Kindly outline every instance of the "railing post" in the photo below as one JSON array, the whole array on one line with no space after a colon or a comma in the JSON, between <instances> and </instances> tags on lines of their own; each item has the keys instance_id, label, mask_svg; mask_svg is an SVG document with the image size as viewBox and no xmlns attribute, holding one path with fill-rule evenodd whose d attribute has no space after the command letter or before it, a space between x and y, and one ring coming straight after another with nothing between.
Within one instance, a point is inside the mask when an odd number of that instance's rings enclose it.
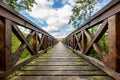
<instances>
[{"instance_id":1,"label":"railing post","mask_svg":"<svg viewBox=\"0 0 120 80\"><path fill-rule=\"evenodd\" d=\"M36 31L32 39L33 51L34 49L35 54L38 54L38 52L37 42L38 38L37 40L38 36L37 38L38 32Z\"/></svg>"},{"instance_id":2,"label":"railing post","mask_svg":"<svg viewBox=\"0 0 120 80\"><path fill-rule=\"evenodd\" d=\"M51 45L53 48L54 43L54 39L51 38Z\"/></svg>"},{"instance_id":3,"label":"railing post","mask_svg":"<svg viewBox=\"0 0 120 80\"><path fill-rule=\"evenodd\" d=\"M43 38L43 42L45 53L47 52L48 44L48 36L45 35L44 40Z\"/></svg>"},{"instance_id":4,"label":"railing post","mask_svg":"<svg viewBox=\"0 0 120 80\"><path fill-rule=\"evenodd\" d=\"M109 37L108 41L109 39L109 67L118 72L120 72L120 16L118 14L111 16L108 20L108 30L109 34L108 39Z\"/></svg>"},{"instance_id":5,"label":"railing post","mask_svg":"<svg viewBox=\"0 0 120 80\"><path fill-rule=\"evenodd\" d=\"M84 53L87 47L87 38L82 30L82 53Z\"/></svg>"},{"instance_id":6,"label":"railing post","mask_svg":"<svg viewBox=\"0 0 120 80\"><path fill-rule=\"evenodd\" d=\"M7 70L11 68L12 66L12 61L11 56L12 58L11 49L11 34L12 28L11 21L7 20L9 19L4 19L6 20L0 18L0 70L6 71Z\"/></svg>"},{"instance_id":7,"label":"railing post","mask_svg":"<svg viewBox=\"0 0 120 80\"><path fill-rule=\"evenodd\" d=\"M75 35L73 35L72 38L73 39L72 43L73 53L74 51L74 50L76 46L75 47L76 44Z\"/></svg>"}]
</instances>

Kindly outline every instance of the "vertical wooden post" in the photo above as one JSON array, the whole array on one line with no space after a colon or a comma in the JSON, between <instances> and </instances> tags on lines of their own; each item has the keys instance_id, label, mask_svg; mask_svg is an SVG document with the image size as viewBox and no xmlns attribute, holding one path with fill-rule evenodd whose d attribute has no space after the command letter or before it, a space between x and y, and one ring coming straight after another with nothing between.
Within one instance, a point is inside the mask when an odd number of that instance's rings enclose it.
<instances>
[{"instance_id":1,"label":"vertical wooden post","mask_svg":"<svg viewBox=\"0 0 120 80\"><path fill-rule=\"evenodd\" d=\"M37 38L38 32L36 30L34 37L33 35L32 41L33 49L36 54L38 54L38 52L37 41L38 39Z\"/></svg>"},{"instance_id":2,"label":"vertical wooden post","mask_svg":"<svg viewBox=\"0 0 120 80\"><path fill-rule=\"evenodd\" d=\"M11 50L11 33L12 29L10 28L12 28L11 21L10 21L6 19L4 20L0 18L0 70L4 70L5 71L11 68L12 66L12 62L11 55L12 57Z\"/></svg>"},{"instance_id":3,"label":"vertical wooden post","mask_svg":"<svg viewBox=\"0 0 120 80\"><path fill-rule=\"evenodd\" d=\"M49 48L51 44L51 40L48 36L48 46Z\"/></svg>"},{"instance_id":4,"label":"vertical wooden post","mask_svg":"<svg viewBox=\"0 0 120 80\"><path fill-rule=\"evenodd\" d=\"M68 38L69 42L69 47L73 47L71 46L72 44L72 42L70 37Z\"/></svg>"},{"instance_id":5,"label":"vertical wooden post","mask_svg":"<svg viewBox=\"0 0 120 80\"><path fill-rule=\"evenodd\" d=\"M116 15L111 16L108 20L108 26L109 34L108 39L109 37L108 41L109 39L109 67L118 72L120 72L120 16L116 14Z\"/></svg>"},{"instance_id":6,"label":"vertical wooden post","mask_svg":"<svg viewBox=\"0 0 120 80\"><path fill-rule=\"evenodd\" d=\"M82 34L82 53L84 53L87 47L87 38L84 33L83 31Z\"/></svg>"},{"instance_id":7,"label":"vertical wooden post","mask_svg":"<svg viewBox=\"0 0 120 80\"><path fill-rule=\"evenodd\" d=\"M3 20L0 20L0 70L4 70L5 64L5 60L4 53L5 55L4 48L4 40L5 36L4 38L5 34L4 35L5 31L5 26Z\"/></svg>"},{"instance_id":8,"label":"vertical wooden post","mask_svg":"<svg viewBox=\"0 0 120 80\"><path fill-rule=\"evenodd\" d=\"M43 44L45 52L46 53L47 52L48 44L48 37L46 35L43 40Z\"/></svg>"},{"instance_id":9,"label":"vertical wooden post","mask_svg":"<svg viewBox=\"0 0 120 80\"><path fill-rule=\"evenodd\" d=\"M67 46L70 47L69 42L70 44L69 39L69 38L67 38Z\"/></svg>"},{"instance_id":10,"label":"vertical wooden post","mask_svg":"<svg viewBox=\"0 0 120 80\"><path fill-rule=\"evenodd\" d=\"M51 37L51 45L53 48L54 42L54 41Z\"/></svg>"},{"instance_id":11,"label":"vertical wooden post","mask_svg":"<svg viewBox=\"0 0 120 80\"><path fill-rule=\"evenodd\" d=\"M73 39L72 43L73 53L75 48L76 43L75 36L73 35L72 37Z\"/></svg>"},{"instance_id":12,"label":"vertical wooden post","mask_svg":"<svg viewBox=\"0 0 120 80\"><path fill-rule=\"evenodd\" d=\"M65 42L66 46L68 46L68 42L67 38L65 38Z\"/></svg>"}]
</instances>

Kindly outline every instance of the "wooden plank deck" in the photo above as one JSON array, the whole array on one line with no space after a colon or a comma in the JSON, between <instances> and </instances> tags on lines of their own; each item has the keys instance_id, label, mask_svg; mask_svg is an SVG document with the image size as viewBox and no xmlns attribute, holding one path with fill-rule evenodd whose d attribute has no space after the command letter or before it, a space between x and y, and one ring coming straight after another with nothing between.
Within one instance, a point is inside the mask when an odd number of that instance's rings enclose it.
<instances>
[{"instance_id":1,"label":"wooden plank deck","mask_svg":"<svg viewBox=\"0 0 120 80\"><path fill-rule=\"evenodd\" d=\"M85 60L81 57L73 53L72 52L72 51L66 48L62 43L58 43L55 47L51 49L46 53L41 54L38 58L35 59L25 66L21 68L15 72L15 76L10 79L11 80L114 80L105 73Z\"/></svg>"}]
</instances>

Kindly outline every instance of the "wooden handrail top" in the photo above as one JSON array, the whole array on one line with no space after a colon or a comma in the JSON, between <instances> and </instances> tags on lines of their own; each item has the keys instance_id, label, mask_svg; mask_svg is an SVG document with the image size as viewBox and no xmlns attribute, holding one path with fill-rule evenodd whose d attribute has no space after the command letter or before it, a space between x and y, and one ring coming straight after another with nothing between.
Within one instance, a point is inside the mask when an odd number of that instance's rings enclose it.
<instances>
[{"instance_id":1,"label":"wooden handrail top","mask_svg":"<svg viewBox=\"0 0 120 80\"><path fill-rule=\"evenodd\" d=\"M67 37L71 35L73 35L79 32L88 28L90 28L95 25L102 22L103 20L119 12L120 12L120 0L112 0L112 1L100 10L94 15L89 19L82 25L71 33L67 36Z\"/></svg>"}]
</instances>

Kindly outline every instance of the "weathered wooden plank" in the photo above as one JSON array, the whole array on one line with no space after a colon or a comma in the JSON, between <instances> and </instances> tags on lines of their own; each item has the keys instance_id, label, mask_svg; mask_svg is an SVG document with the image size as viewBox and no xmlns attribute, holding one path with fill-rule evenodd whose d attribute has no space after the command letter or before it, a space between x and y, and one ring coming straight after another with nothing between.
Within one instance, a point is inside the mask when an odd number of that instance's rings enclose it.
<instances>
[{"instance_id":1,"label":"weathered wooden plank","mask_svg":"<svg viewBox=\"0 0 120 80\"><path fill-rule=\"evenodd\" d=\"M109 34L108 33L109 37L108 35L109 45L109 67L118 72L120 72L120 16L116 14L116 15L111 16L108 20L108 28L109 32L108 30Z\"/></svg>"},{"instance_id":2,"label":"weathered wooden plank","mask_svg":"<svg viewBox=\"0 0 120 80\"><path fill-rule=\"evenodd\" d=\"M20 75L22 76L108 76L106 74L100 71L65 71L65 73L61 73L61 71L22 71ZM17 74L18 75L19 77L19 74Z\"/></svg>"},{"instance_id":3,"label":"weathered wooden plank","mask_svg":"<svg viewBox=\"0 0 120 80\"><path fill-rule=\"evenodd\" d=\"M71 76L73 75L69 76L64 76L66 75L62 76L16 76L13 78L9 80L13 80L19 79L26 80L24 79L33 80L41 80L39 79L44 80L52 80L50 79L55 80L114 80L110 78L112 77L107 76L109 77L103 76Z\"/></svg>"},{"instance_id":4,"label":"weathered wooden plank","mask_svg":"<svg viewBox=\"0 0 120 80\"><path fill-rule=\"evenodd\" d=\"M35 67L37 68L33 68L36 66L27 66L22 67L19 71L38 71L36 70L41 71L58 71L56 70L60 71L59 69L61 69L61 71L75 71L79 70L77 71L99 71L99 69L95 67L90 66L86 66L82 65L84 66L37 66Z\"/></svg>"},{"instance_id":5,"label":"weathered wooden plank","mask_svg":"<svg viewBox=\"0 0 120 80\"><path fill-rule=\"evenodd\" d=\"M51 62L50 62L46 64L42 64L42 62L40 63L36 61L34 61L30 63L29 62L28 66L89 66L88 63L76 62L58 62L60 63L57 62L53 62L55 61Z\"/></svg>"}]
</instances>

